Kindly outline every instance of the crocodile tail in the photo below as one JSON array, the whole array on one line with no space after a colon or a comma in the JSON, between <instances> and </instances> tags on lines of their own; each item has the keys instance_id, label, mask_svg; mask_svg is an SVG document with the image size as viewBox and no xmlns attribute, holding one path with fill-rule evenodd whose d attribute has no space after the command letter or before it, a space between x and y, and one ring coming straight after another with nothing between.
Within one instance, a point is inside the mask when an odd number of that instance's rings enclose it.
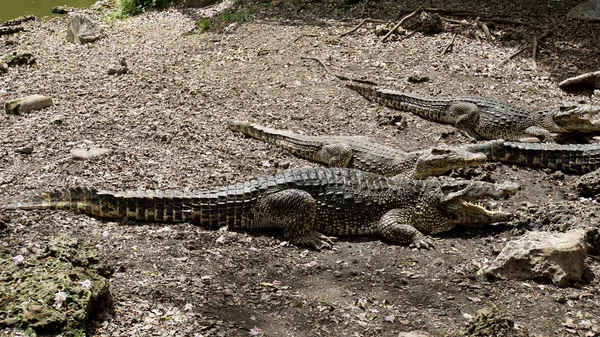
<instances>
[{"instance_id":1,"label":"crocodile tail","mask_svg":"<svg viewBox=\"0 0 600 337\"><path fill-rule=\"evenodd\" d=\"M351 83L347 83L346 87L355 91L365 98L371 101L375 101L377 98L377 89L374 87L370 86Z\"/></svg>"},{"instance_id":2,"label":"crocodile tail","mask_svg":"<svg viewBox=\"0 0 600 337\"><path fill-rule=\"evenodd\" d=\"M81 210L87 205L98 204L98 191L91 188L80 187L61 190L55 190L39 194L27 200L20 201L12 205L5 207L5 209L14 210L31 210L42 209L65 210Z\"/></svg>"},{"instance_id":3,"label":"crocodile tail","mask_svg":"<svg viewBox=\"0 0 600 337\"><path fill-rule=\"evenodd\" d=\"M305 136L288 131L275 129L244 121L234 121L229 124L229 128L233 131L240 132L251 137L279 147L302 157L313 160L320 161L317 151L323 147L323 142L316 137Z\"/></svg>"}]
</instances>

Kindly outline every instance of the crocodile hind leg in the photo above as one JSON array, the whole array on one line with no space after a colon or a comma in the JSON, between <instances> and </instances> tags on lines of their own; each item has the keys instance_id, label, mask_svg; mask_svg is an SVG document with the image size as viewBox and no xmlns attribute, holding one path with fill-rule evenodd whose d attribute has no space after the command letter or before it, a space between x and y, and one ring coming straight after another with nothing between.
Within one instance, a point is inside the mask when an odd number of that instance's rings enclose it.
<instances>
[{"instance_id":1,"label":"crocodile hind leg","mask_svg":"<svg viewBox=\"0 0 600 337\"><path fill-rule=\"evenodd\" d=\"M255 206L254 219L257 228L283 228L285 238L295 245L300 246L312 247L318 250L325 248L331 249L333 243L328 237L314 230L314 225L317 207L314 198L307 192L296 189L287 189L267 195L258 200Z\"/></svg>"},{"instance_id":2,"label":"crocodile hind leg","mask_svg":"<svg viewBox=\"0 0 600 337\"><path fill-rule=\"evenodd\" d=\"M525 132L526 133L535 137L539 138L541 141L549 143L554 143L555 141L552 135L549 131L542 127L538 126L531 126L526 129Z\"/></svg>"},{"instance_id":3,"label":"crocodile hind leg","mask_svg":"<svg viewBox=\"0 0 600 337\"><path fill-rule=\"evenodd\" d=\"M331 167L348 167L353 154L352 148L348 144L344 143L335 143L333 144L329 144L324 146L320 149L318 154L321 162L326 163Z\"/></svg>"},{"instance_id":4,"label":"crocodile hind leg","mask_svg":"<svg viewBox=\"0 0 600 337\"><path fill-rule=\"evenodd\" d=\"M455 127L461 132L477 140L481 139L482 137L476 130L475 128L479 120L479 117L481 112L478 106L472 103L460 102L451 105L449 109L451 114L458 117L455 123Z\"/></svg>"},{"instance_id":5,"label":"crocodile hind leg","mask_svg":"<svg viewBox=\"0 0 600 337\"><path fill-rule=\"evenodd\" d=\"M433 244L430 239L416 228L411 225L407 224L409 221L409 216L398 209L393 209L384 214L378 223L378 228L380 235L391 241L399 243L408 244L412 247L427 249L433 248Z\"/></svg>"}]
</instances>

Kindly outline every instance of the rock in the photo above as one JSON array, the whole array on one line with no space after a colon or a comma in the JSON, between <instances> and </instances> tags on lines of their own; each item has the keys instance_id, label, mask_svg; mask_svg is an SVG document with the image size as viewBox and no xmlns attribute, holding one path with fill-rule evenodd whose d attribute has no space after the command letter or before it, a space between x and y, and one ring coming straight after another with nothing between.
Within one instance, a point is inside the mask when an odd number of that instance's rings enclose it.
<instances>
[{"instance_id":1,"label":"rock","mask_svg":"<svg viewBox=\"0 0 600 337\"><path fill-rule=\"evenodd\" d=\"M585 260L587 252L586 234L584 230L576 229L563 233L537 232L529 232L517 239L508 243L486 271L486 275L499 278L534 279L544 278L549 279L557 286L564 286L570 281L580 281L585 269Z\"/></svg>"},{"instance_id":2,"label":"rock","mask_svg":"<svg viewBox=\"0 0 600 337\"><path fill-rule=\"evenodd\" d=\"M578 178L575 183L577 191L581 197L591 198L595 198L597 202L600 202L600 170L597 170L586 174Z\"/></svg>"},{"instance_id":3,"label":"rock","mask_svg":"<svg viewBox=\"0 0 600 337\"><path fill-rule=\"evenodd\" d=\"M120 61L118 66L113 66L108 69L108 75L122 75L128 73L128 67L125 59L123 57Z\"/></svg>"},{"instance_id":4,"label":"rock","mask_svg":"<svg viewBox=\"0 0 600 337\"><path fill-rule=\"evenodd\" d=\"M92 158L101 156L110 153L111 151L110 149L102 148L97 148L93 147L91 148L86 148L88 149L80 148L73 149L72 148L71 153L74 159L81 160L91 159Z\"/></svg>"},{"instance_id":5,"label":"rock","mask_svg":"<svg viewBox=\"0 0 600 337\"><path fill-rule=\"evenodd\" d=\"M102 33L102 28L99 24L92 20L88 17L82 14L75 14L70 16L68 23L67 39L71 42L78 44L90 43L95 41L99 39Z\"/></svg>"},{"instance_id":6,"label":"rock","mask_svg":"<svg viewBox=\"0 0 600 337\"><path fill-rule=\"evenodd\" d=\"M224 28L224 33L227 34L232 34L239 28L239 24L236 22L237 23L233 23Z\"/></svg>"},{"instance_id":7,"label":"rock","mask_svg":"<svg viewBox=\"0 0 600 337\"><path fill-rule=\"evenodd\" d=\"M76 10L76 8L68 6L64 6L56 6L51 9L51 12L57 14L67 14Z\"/></svg>"},{"instance_id":8,"label":"rock","mask_svg":"<svg viewBox=\"0 0 600 337\"><path fill-rule=\"evenodd\" d=\"M15 115L19 115L22 113L28 113L32 111L42 109L53 105L52 99L46 96L40 95L31 95L25 97L19 98L5 103L5 110L8 114Z\"/></svg>"},{"instance_id":9,"label":"rock","mask_svg":"<svg viewBox=\"0 0 600 337\"><path fill-rule=\"evenodd\" d=\"M37 17L33 15L24 15L11 20L9 20L3 23L2 26L17 26L25 22L37 20Z\"/></svg>"},{"instance_id":10,"label":"rock","mask_svg":"<svg viewBox=\"0 0 600 337\"><path fill-rule=\"evenodd\" d=\"M13 52L13 53L6 55L2 58L2 61L6 63L9 67L27 65L32 65L36 63L36 60L34 56L30 53L23 53Z\"/></svg>"},{"instance_id":11,"label":"rock","mask_svg":"<svg viewBox=\"0 0 600 337\"><path fill-rule=\"evenodd\" d=\"M0 74L8 73L8 64L4 63L6 62L0 61Z\"/></svg>"},{"instance_id":12,"label":"rock","mask_svg":"<svg viewBox=\"0 0 600 337\"><path fill-rule=\"evenodd\" d=\"M414 331L404 332L400 332L398 336L399 337L431 337L432 335L424 331L418 330L412 330Z\"/></svg>"},{"instance_id":13,"label":"rock","mask_svg":"<svg viewBox=\"0 0 600 337\"><path fill-rule=\"evenodd\" d=\"M0 36L14 34L19 32L24 31L24 29L23 27L15 26L10 26L8 27L0 27Z\"/></svg>"},{"instance_id":14,"label":"rock","mask_svg":"<svg viewBox=\"0 0 600 337\"><path fill-rule=\"evenodd\" d=\"M114 267L102 263L95 248L82 245L77 239L65 237L51 240L39 254L26 254L22 263L13 260L11 255L0 253L0 296L3 300L0 310L0 327L17 328L45 335L82 336L91 326L91 321L109 309L111 302L108 279L114 272ZM65 303L55 301L59 292L66 296ZM66 311L65 305L69 305Z\"/></svg>"},{"instance_id":15,"label":"rock","mask_svg":"<svg viewBox=\"0 0 600 337\"><path fill-rule=\"evenodd\" d=\"M24 146L26 147L22 147L15 150L17 153L24 154L30 154L32 153L34 149L33 146Z\"/></svg>"}]
</instances>

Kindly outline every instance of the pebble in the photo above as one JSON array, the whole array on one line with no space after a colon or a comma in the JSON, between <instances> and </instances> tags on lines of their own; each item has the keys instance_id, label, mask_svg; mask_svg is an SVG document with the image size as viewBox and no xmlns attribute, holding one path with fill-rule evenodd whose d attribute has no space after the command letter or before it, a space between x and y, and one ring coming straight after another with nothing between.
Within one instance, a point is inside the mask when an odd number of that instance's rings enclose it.
<instances>
[{"instance_id":1,"label":"pebble","mask_svg":"<svg viewBox=\"0 0 600 337\"><path fill-rule=\"evenodd\" d=\"M102 148L97 148L94 147L90 148L79 148L71 150L71 153L74 159L83 160L101 156L110 153L111 151L110 149Z\"/></svg>"}]
</instances>

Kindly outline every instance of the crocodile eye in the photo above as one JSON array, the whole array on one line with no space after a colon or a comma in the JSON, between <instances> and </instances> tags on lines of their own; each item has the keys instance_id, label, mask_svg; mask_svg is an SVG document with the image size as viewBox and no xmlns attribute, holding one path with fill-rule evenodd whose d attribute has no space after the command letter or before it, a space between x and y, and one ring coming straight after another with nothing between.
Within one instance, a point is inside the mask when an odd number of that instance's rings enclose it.
<instances>
[{"instance_id":1,"label":"crocodile eye","mask_svg":"<svg viewBox=\"0 0 600 337\"><path fill-rule=\"evenodd\" d=\"M431 153L434 155L450 154L452 151L451 149L443 148L437 148L433 147L435 148L431 148Z\"/></svg>"}]
</instances>

